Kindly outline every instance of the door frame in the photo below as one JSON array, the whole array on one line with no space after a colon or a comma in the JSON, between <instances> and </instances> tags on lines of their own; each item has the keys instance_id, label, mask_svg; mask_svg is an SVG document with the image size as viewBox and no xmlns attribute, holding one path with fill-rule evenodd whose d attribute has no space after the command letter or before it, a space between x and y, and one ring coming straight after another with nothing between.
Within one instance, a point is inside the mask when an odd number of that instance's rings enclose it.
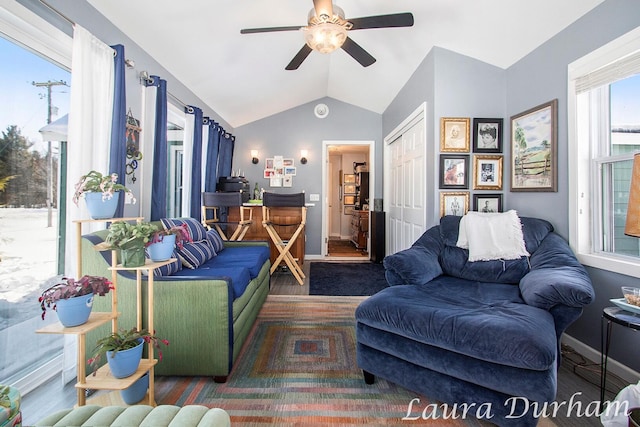
<instances>
[{"instance_id":1,"label":"door frame","mask_svg":"<svg viewBox=\"0 0 640 427\"><path fill-rule=\"evenodd\" d=\"M372 205L373 196L375 196L375 141L371 140L324 140L322 143L322 194L321 198L322 202L322 215L321 258L330 260L335 258L328 255L329 226L328 228L329 218L328 208L329 202L328 186L329 174L328 168L329 160L329 146L368 146L369 150L369 157L367 162L369 173L369 184L370 206ZM367 240L367 250L370 258L371 254L370 247L370 237ZM339 260L350 260L350 257L340 257ZM362 260L363 256L356 259Z\"/></svg>"}]
</instances>

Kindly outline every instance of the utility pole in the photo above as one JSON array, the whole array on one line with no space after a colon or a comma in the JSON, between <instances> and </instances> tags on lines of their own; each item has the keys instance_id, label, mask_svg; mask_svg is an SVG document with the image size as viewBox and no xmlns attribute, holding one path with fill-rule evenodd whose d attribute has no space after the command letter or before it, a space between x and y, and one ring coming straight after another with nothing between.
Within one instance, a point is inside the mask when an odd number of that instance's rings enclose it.
<instances>
[{"instance_id":1,"label":"utility pole","mask_svg":"<svg viewBox=\"0 0 640 427\"><path fill-rule=\"evenodd\" d=\"M47 227L52 227L52 216L53 194L53 183L52 185L53 169L52 142L48 140L47 161L47 189L48 189L46 202L48 210L48 216ZM47 87L47 124L51 124L52 108L51 96L52 92L51 88L54 86L67 85L67 83L61 80L59 81L49 81L45 82L37 82L33 81L32 84L37 87Z\"/></svg>"}]
</instances>

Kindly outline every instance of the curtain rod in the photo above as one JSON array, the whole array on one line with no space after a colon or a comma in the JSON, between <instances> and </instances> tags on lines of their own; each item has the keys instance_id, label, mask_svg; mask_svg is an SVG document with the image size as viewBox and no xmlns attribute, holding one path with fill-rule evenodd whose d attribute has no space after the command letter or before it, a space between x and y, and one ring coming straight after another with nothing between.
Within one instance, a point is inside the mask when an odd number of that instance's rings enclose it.
<instances>
[{"instance_id":1,"label":"curtain rod","mask_svg":"<svg viewBox=\"0 0 640 427\"><path fill-rule=\"evenodd\" d=\"M75 25L75 22L68 17L66 15L59 11L49 4L44 0L39 0L41 4L42 4L57 15L62 18L66 21L71 25Z\"/></svg>"}]
</instances>

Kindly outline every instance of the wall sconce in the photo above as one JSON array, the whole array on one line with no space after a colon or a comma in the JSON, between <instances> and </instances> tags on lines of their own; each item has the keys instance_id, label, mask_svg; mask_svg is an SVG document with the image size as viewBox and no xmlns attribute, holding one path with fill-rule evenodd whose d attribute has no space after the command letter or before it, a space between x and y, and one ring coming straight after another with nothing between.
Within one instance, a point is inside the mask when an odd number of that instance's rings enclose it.
<instances>
[{"instance_id":1,"label":"wall sconce","mask_svg":"<svg viewBox=\"0 0 640 427\"><path fill-rule=\"evenodd\" d=\"M259 163L258 154L258 150L251 150L250 153L252 157L252 162L253 164L257 164Z\"/></svg>"},{"instance_id":2,"label":"wall sconce","mask_svg":"<svg viewBox=\"0 0 640 427\"><path fill-rule=\"evenodd\" d=\"M307 150L302 150L300 151L301 157L300 161L302 165L307 163L307 157L306 159L308 152Z\"/></svg>"}]
</instances>

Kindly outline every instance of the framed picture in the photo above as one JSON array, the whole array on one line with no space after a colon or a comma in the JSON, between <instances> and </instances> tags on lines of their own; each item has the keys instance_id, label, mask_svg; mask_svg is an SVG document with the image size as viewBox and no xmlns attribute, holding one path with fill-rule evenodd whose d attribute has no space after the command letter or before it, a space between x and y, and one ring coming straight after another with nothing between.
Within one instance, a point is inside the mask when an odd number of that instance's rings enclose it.
<instances>
[{"instance_id":1,"label":"framed picture","mask_svg":"<svg viewBox=\"0 0 640 427\"><path fill-rule=\"evenodd\" d=\"M462 216L469 210L469 192L440 192L440 217L447 215Z\"/></svg>"},{"instance_id":2,"label":"framed picture","mask_svg":"<svg viewBox=\"0 0 640 427\"><path fill-rule=\"evenodd\" d=\"M355 194L356 192L356 188L355 184L345 184L344 187L344 194Z\"/></svg>"},{"instance_id":3,"label":"framed picture","mask_svg":"<svg viewBox=\"0 0 640 427\"><path fill-rule=\"evenodd\" d=\"M446 118L441 118L440 131L440 152L469 152L470 144L470 118Z\"/></svg>"},{"instance_id":4,"label":"framed picture","mask_svg":"<svg viewBox=\"0 0 640 427\"><path fill-rule=\"evenodd\" d=\"M482 190L502 190L503 161L503 155L474 155L473 189Z\"/></svg>"},{"instance_id":5,"label":"framed picture","mask_svg":"<svg viewBox=\"0 0 640 427\"><path fill-rule=\"evenodd\" d=\"M479 212L490 213L501 212L503 211L502 204L502 194L473 194L473 210Z\"/></svg>"},{"instance_id":6,"label":"framed picture","mask_svg":"<svg viewBox=\"0 0 640 427\"><path fill-rule=\"evenodd\" d=\"M473 152L484 153L502 153L503 147L502 131L503 127L503 118L474 118L473 125L474 132L473 135Z\"/></svg>"},{"instance_id":7,"label":"framed picture","mask_svg":"<svg viewBox=\"0 0 640 427\"><path fill-rule=\"evenodd\" d=\"M285 187L292 187L293 179L293 175L289 175L285 174L283 178L282 186Z\"/></svg>"},{"instance_id":8,"label":"framed picture","mask_svg":"<svg viewBox=\"0 0 640 427\"><path fill-rule=\"evenodd\" d=\"M550 101L511 117L511 191L516 192L520 191L541 192L557 192L557 99Z\"/></svg>"},{"instance_id":9,"label":"framed picture","mask_svg":"<svg viewBox=\"0 0 640 427\"><path fill-rule=\"evenodd\" d=\"M288 175L295 176L297 172L297 171L296 167L292 166L285 166L284 169L284 175Z\"/></svg>"},{"instance_id":10,"label":"framed picture","mask_svg":"<svg viewBox=\"0 0 640 427\"><path fill-rule=\"evenodd\" d=\"M275 173L273 169L264 169L263 178L268 179L274 177Z\"/></svg>"},{"instance_id":11,"label":"framed picture","mask_svg":"<svg viewBox=\"0 0 640 427\"><path fill-rule=\"evenodd\" d=\"M282 178L280 177L271 177L270 180L270 187L282 187Z\"/></svg>"},{"instance_id":12,"label":"framed picture","mask_svg":"<svg viewBox=\"0 0 640 427\"><path fill-rule=\"evenodd\" d=\"M440 154L440 178L439 183L441 189L469 189L469 184L468 172L469 168L469 155Z\"/></svg>"},{"instance_id":13,"label":"framed picture","mask_svg":"<svg viewBox=\"0 0 640 427\"><path fill-rule=\"evenodd\" d=\"M344 200L343 198L344 204L345 205L355 205L355 201L356 197L355 195L344 195Z\"/></svg>"},{"instance_id":14,"label":"framed picture","mask_svg":"<svg viewBox=\"0 0 640 427\"><path fill-rule=\"evenodd\" d=\"M344 183L347 184L351 184L349 183L355 184L355 174L344 174Z\"/></svg>"},{"instance_id":15,"label":"framed picture","mask_svg":"<svg viewBox=\"0 0 640 427\"><path fill-rule=\"evenodd\" d=\"M274 159L272 158L266 158L265 161L265 169L273 169L274 167Z\"/></svg>"}]
</instances>

